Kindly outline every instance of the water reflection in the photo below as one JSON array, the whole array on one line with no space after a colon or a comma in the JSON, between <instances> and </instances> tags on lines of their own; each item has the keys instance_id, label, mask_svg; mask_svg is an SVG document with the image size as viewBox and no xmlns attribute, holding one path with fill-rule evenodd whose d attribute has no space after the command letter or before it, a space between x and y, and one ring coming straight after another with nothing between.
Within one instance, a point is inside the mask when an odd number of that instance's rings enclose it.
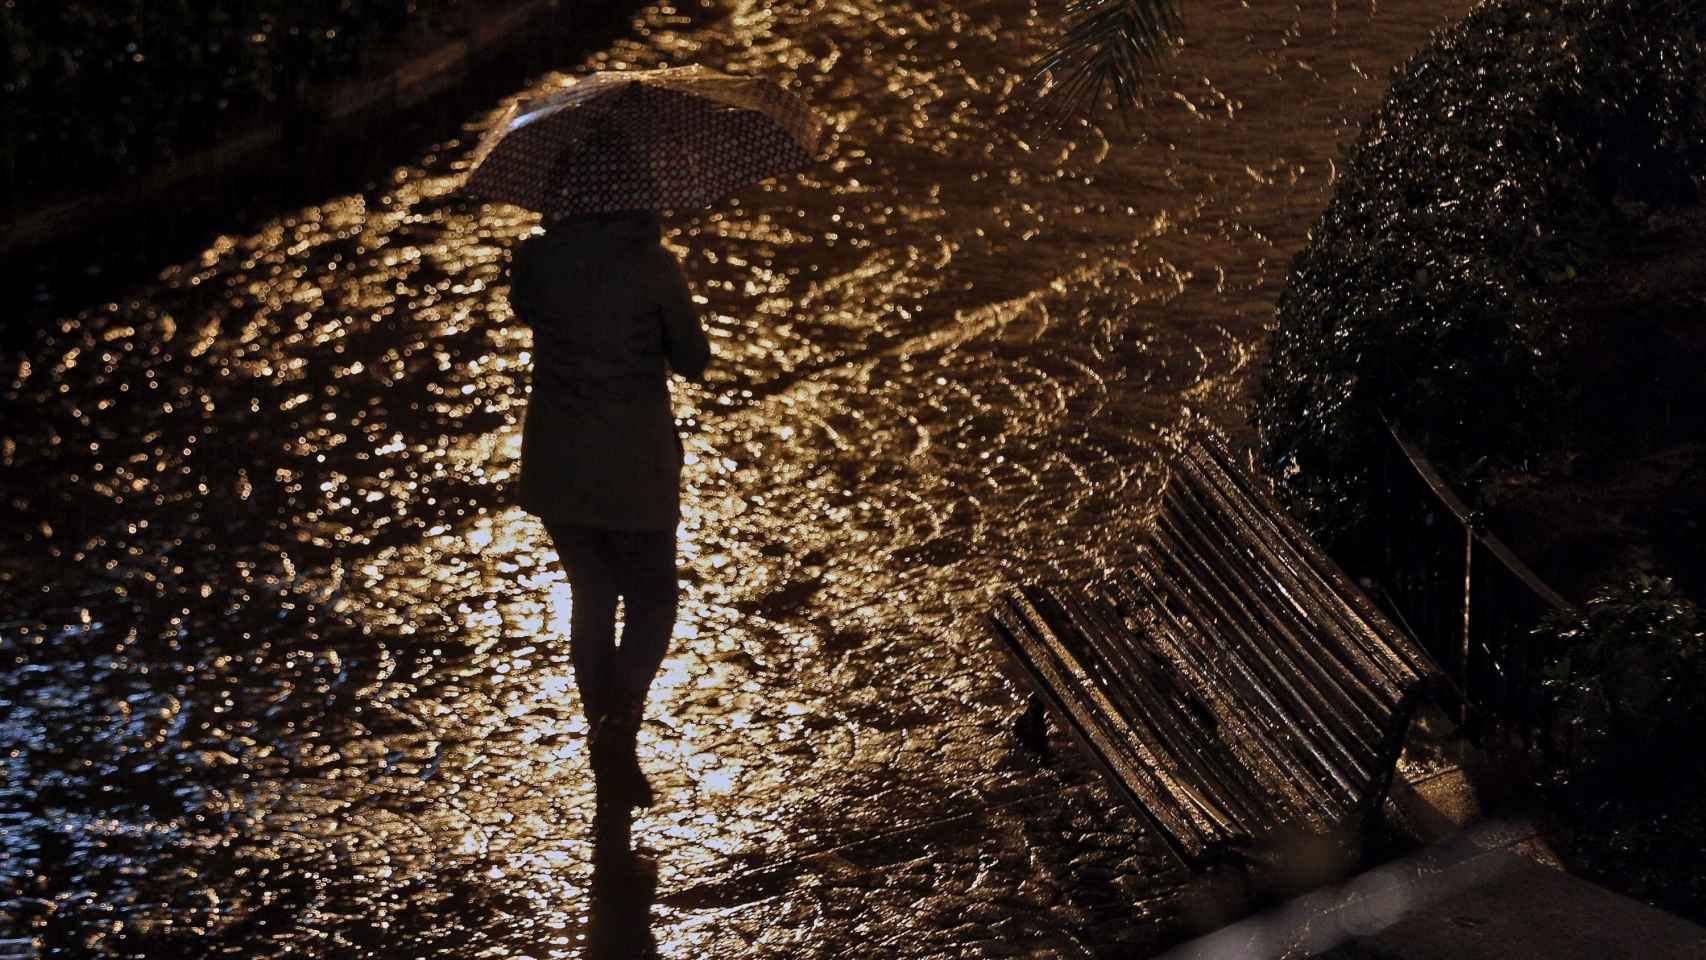
<instances>
[{"instance_id":1,"label":"water reflection","mask_svg":"<svg viewBox=\"0 0 1706 960\"><path fill-rule=\"evenodd\" d=\"M1288 258L1324 199L1332 154L1391 66L1457 3L1381 7L1200 4L1140 133L1033 142L998 118L1051 13L1008 0L948 11L907 4L824 5L739 3L706 29L683 33L663 6L646 15L647 35L600 54L598 66L698 60L783 77L834 118L834 161L670 225L707 316L720 366L678 395L686 432L683 613L639 748L660 800L634 827L661 860L654 928L665 956L827 955L855 943L895 956L976 955L995 944L1037 944L1127 956L1160 935L1179 881L1146 828L1075 767L1042 768L1008 747L1003 724L1013 698L992 669L995 653L966 612L1004 582L1091 570L1121 556L1120 534L1150 511L1157 436L1183 419L1230 422ZM529 340L502 298L506 250L534 226L519 210L472 208L452 195L468 148L448 143L365 194L332 199L210 248L121 299L59 322L2 371L0 600L0 928L35 939L43 956L578 956L588 949L594 803L564 633L571 601L541 528L510 505Z\"/></svg>"},{"instance_id":2,"label":"water reflection","mask_svg":"<svg viewBox=\"0 0 1706 960\"><path fill-rule=\"evenodd\" d=\"M654 854L648 850L635 850L631 836L633 810L626 805L600 802L595 820L595 843L592 878L589 892L587 954L588 960L636 960L657 955L657 942L652 932L650 912L657 896L657 872Z\"/></svg>"},{"instance_id":3,"label":"water reflection","mask_svg":"<svg viewBox=\"0 0 1706 960\"><path fill-rule=\"evenodd\" d=\"M586 960L639 960L660 956L658 943L652 932L650 912L655 896L655 886L618 881L601 881L599 871L606 868L595 867L592 893L590 899Z\"/></svg>"}]
</instances>

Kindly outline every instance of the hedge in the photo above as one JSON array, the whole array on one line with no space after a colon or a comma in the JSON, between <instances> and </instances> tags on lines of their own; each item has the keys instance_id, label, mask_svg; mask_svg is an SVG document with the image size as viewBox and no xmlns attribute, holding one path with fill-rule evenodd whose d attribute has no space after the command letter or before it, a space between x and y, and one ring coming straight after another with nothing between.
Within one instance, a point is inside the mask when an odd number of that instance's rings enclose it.
<instances>
[{"instance_id":1,"label":"hedge","mask_svg":"<svg viewBox=\"0 0 1706 960\"><path fill-rule=\"evenodd\" d=\"M1511 0L1484 5L1442 32L1396 74L1386 99L1346 155L1334 197L1292 265L1251 418L1261 437L1263 465L1314 532L1330 543L1354 542L1377 497L1372 478L1385 438L1378 414L1392 416L1456 480L1473 463L1517 466L1557 442L1570 385L1560 368L1574 333L1549 292L1607 253L1629 232L1625 206L1697 203L1706 174L1706 3L1701 0Z\"/></svg>"},{"instance_id":2,"label":"hedge","mask_svg":"<svg viewBox=\"0 0 1706 960\"><path fill-rule=\"evenodd\" d=\"M0 208L23 208L70 190L96 190L164 163L261 118L275 118L293 109L305 87L354 73L378 41L412 29L435 29L472 0L336 0L308 5L297 0L249 0L238 5L201 0L102 0L98 2L0 2L0 35L8 54L0 73L9 115L0 137L0 181L7 191Z\"/></svg>"}]
</instances>

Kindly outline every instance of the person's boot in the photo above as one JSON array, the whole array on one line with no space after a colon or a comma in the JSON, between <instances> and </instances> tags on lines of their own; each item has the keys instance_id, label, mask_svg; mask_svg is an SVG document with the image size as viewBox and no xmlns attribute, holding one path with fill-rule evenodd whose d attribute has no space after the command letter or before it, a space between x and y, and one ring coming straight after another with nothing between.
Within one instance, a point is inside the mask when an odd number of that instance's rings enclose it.
<instances>
[{"instance_id":1,"label":"person's boot","mask_svg":"<svg viewBox=\"0 0 1706 960\"><path fill-rule=\"evenodd\" d=\"M654 793L637 760L637 738L645 707L645 694L614 694L609 699L604 713L591 734L590 755L600 797L603 801L641 808L651 807Z\"/></svg>"}]
</instances>

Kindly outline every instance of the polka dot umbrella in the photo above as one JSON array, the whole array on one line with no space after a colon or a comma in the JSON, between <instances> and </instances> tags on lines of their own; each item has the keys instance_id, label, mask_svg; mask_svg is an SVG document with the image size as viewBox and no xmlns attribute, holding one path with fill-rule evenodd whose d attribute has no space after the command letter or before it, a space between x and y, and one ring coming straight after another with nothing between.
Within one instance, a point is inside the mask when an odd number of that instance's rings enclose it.
<instances>
[{"instance_id":1,"label":"polka dot umbrella","mask_svg":"<svg viewBox=\"0 0 1706 960\"><path fill-rule=\"evenodd\" d=\"M463 191L479 198L510 203L543 213L547 219L618 210L688 209L701 206L764 179L809 165L815 160L823 137L823 122L801 101L770 81L732 76L697 66L654 70L598 73L569 81L562 90L512 106L481 142Z\"/></svg>"}]
</instances>

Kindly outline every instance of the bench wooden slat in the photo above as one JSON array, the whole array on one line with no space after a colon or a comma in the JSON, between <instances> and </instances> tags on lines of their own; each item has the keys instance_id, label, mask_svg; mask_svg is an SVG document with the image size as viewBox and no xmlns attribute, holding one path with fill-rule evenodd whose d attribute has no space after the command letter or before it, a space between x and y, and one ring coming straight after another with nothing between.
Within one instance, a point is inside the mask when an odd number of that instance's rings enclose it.
<instances>
[{"instance_id":1,"label":"bench wooden slat","mask_svg":"<svg viewBox=\"0 0 1706 960\"><path fill-rule=\"evenodd\" d=\"M1219 738L1218 721L1215 713L1203 700L1198 690L1181 682L1186 679L1175 663L1163 656L1159 646L1149 650L1126 641L1117 647L1126 658L1145 656L1169 678L1166 691L1150 698L1155 715L1165 718L1159 726L1172 729L1175 735L1170 750L1183 766L1198 772L1199 777L1220 796L1235 817L1246 822L1265 815L1262 785L1238 765L1227 763L1222 754L1203 747ZM1116 606L1105 599L1093 605L1109 612L1110 618L1124 622ZM1129 627L1123 635L1129 641Z\"/></svg>"},{"instance_id":2,"label":"bench wooden slat","mask_svg":"<svg viewBox=\"0 0 1706 960\"><path fill-rule=\"evenodd\" d=\"M1201 479L1220 488L1254 529L1263 529L1280 538L1308 566L1314 581L1332 588L1318 599L1326 606L1363 625L1353 636L1370 644L1367 653L1406 689L1440 680L1439 670L1422 647L1405 635L1298 526L1271 497L1256 488L1218 444L1192 444L1182 461Z\"/></svg>"},{"instance_id":3,"label":"bench wooden slat","mask_svg":"<svg viewBox=\"0 0 1706 960\"><path fill-rule=\"evenodd\" d=\"M1003 595L989 619L994 630L1084 748L1101 762L1123 796L1147 812L1162 833L1188 860L1246 848L1282 835L1332 833L1369 816L1383 797L1416 697L1439 678L1425 653L1391 624L1213 441L1191 444L1176 459L1159 511L1131 566L1098 583L1026 587Z\"/></svg>"},{"instance_id":4,"label":"bench wooden slat","mask_svg":"<svg viewBox=\"0 0 1706 960\"><path fill-rule=\"evenodd\" d=\"M1267 511L1242 496L1246 491L1226 487L1223 471L1200 477L1193 464L1187 464L1181 474L1217 495L1217 506L1236 530L1233 535L1260 555L1260 566L1279 589L1287 591L1303 617L1321 630L1334 632L1347 643L1327 646L1332 655L1337 655L1385 689L1387 702L1395 706L1403 697L1406 686L1414 682L1416 674L1409 664L1391 654L1375 635L1370 637L1370 628L1364 617L1339 594L1342 586L1325 579L1312 561L1267 517Z\"/></svg>"},{"instance_id":5,"label":"bench wooden slat","mask_svg":"<svg viewBox=\"0 0 1706 960\"><path fill-rule=\"evenodd\" d=\"M1193 572L1168 550L1149 550L1144 559L1153 564L1159 578L1180 586L1170 597L1197 628L1189 638L1201 646L1201 655L1223 668L1219 684L1228 690L1230 707L1222 720L1237 735L1252 738L1267 749L1267 760L1258 767L1270 792L1287 797L1312 816L1328 820L1338 814L1331 791L1321 785L1315 775L1299 775L1303 768L1322 773L1331 766L1321 762L1286 711L1293 698L1288 697L1281 681L1270 673L1246 643L1227 643L1228 635L1236 632L1236 626L1225 622L1207 609L1207 598ZM1237 740L1231 740L1226 747L1237 750Z\"/></svg>"},{"instance_id":6,"label":"bench wooden slat","mask_svg":"<svg viewBox=\"0 0 1706 960\"><path fill-rule=\"evenodd\" d=\"M1340 692L1325 677L1312 675L1305 663L1313 665L1309 658L1286 653L1295 643L1297 631L1287 629L1278 610L1257 610L1238 593L1236 582L1218 573L1199 545L1186 543L1190 532L1176 529L1170 517L1163 515L1157 532L1158 544L1182 564L1182 568L1199 590L1205 615L1223 632L1241 632L1243 641L1233 646L1233 655L1245 660L1253 674L1263 678L1277 698L1272 704L1281 713L1318 729L1326 743L1311 753L1326 772L1337 780L1342 790L1357 790L1372 774L1356 753L1359 746L1365 753L1381 740L1378 733L1365 739L1354 724L1360 715L1353 707L1343 712L1331 709L1330 699Z\"/></svg>"},{"instance_id":7,"label":"bench wooden slat","mask_svg":"<svg viewBox=\"0 0 1706 960\"><path fill-rule=\"evenodd\" d=\"M1117 683L1121 673L1117 669L1111 678L1128 696L1127 702L1137 707L1169 761L1171 770L1189 776L1169 785L1179 800L1197 808L1224 836L1235 832L1237 821L1259 814L1260 806L1252 801L1254 794L1244 785L1225 777L1225 772L1206 763L1202 744L1213 739L1214 731L1187 707L1191 694L1172 685L1147 683L1159 672L1140 669L1124 671L1123 678L1142 678L1134 684ZM1078 591L1066 590L1057 595L1068 618L1081 629L1090 625L1094 605ZM1098 649L1104 653L1128 650L1129 646L1111 638L1117 633L1104 625L1098 631L1104 637ZM1206 792L1188 788L1194 778L1209 788ZM1131 666L1130 658L1120 656L1115 666Z\"/></svg>"},{"instance_id":8,"label":"bench wooden slat","mask_svg":"<svg viewBox=\"0 0 1706 960\"><path fill-rule=\"evenodd\" d=\"M1168 839L1192 857L1201 855L1221 833L1211 823L1195 821L1171 796L1160 778L1166 767L1153 755L1144 738L1120 739L1132 735L1128 724L1119 724L1112 713L1093 714L1094 696L1088 707L1076 698L1061 693L1075 688L1064 679L1068 675L1082 676L1083 671L1059 641L1053 630L1023 593L1014 592L1004 598L1008 609L996 611L995 624L1011 636L1035 637L1042 642L1014 646L1024 665L1044 681L1039 690L1056 710L1068 719L1068 728L1108 769L1116 786L1132 801L1152 817Z\"/></svg>"},{"instance_id":9,"label":"bench wooden slat","mask_svg":"<svg viewBox=\"0 0 1706 960\"><path fill-rule=\"evenodd\" d=\"M1236 588L1272 614L1272 621L1286 630L1284 651L1309 660L1341 698L1347 700L1375 733L1380 721L1402 699L1398 686L1386 678L1381 667L1353 648L1346 649L1345 645L1304 643L1298 632L1311 627L1311 612L1304 599L1305 590L1288 569L1275 569L1279 562L1269 544L1248 542L1255 536L1239 518L1215 512L1213 504L1200 501L1190 486L1170 485L1168 493L1201 523L1212 527L1225 542L1246 543L1245 549L1233 556L1238 562L1226 564L1225 576L1236 581ZM1353 632L1335 618L1314 627L1347 634Z\"/></svg>"},{"instance_id":10,"label":"bench wooden slat","mask_svg":"<svg viewBox=\"0 0 1706 960\"><path fill-rule=\"evenodd\" d=\"M1157 594L1143 555L1137 559L1142 575L1133 578L1132 584L1151 598L1150 611L1157 620L1145 638L1198 678L1195 693L1214 710L1217 730L1223 718L1240 716L1246 709L1244 701L1233 696L1235 684L1222 663L1206 652L1196 629L1173 614L1167 599ZM1268 832L1292 817L1306 815L1309 809L1275 787L1283 782L1281 752L1260 730L1224 741L1216 748L1204 742L1204 753L1222 756L1227 765L1241 771L1242 777L1228 778L1247 786L1253 820L1248 824L1251 832Z\"/></svg>"},{"instance_id":11,"label":"bench wooden slat","mask_svg":"<svg viewBox=\"0 0 1706 960\"><path fill-rule=\"evenodd\" d=\"M1140 582L1120 580L1111 587L1124 606L1141 611L1143 635L1191 687L1191 699L1187 706L1207 714L1200 724L1216 733L1202 738L1196 751L1200 762L1214 770L1216 779L1236 802L1241 816L1253 831L1265 831L1277 826L1282 819L1274 808L1271 791L1254 772L1265 760L1260 756L1249 756L1247 752L1260 749L1253 743L1234 750L1207 749L1205 745L1218 738L1219 718L1237 707L1225 702L1225 695L1219 692L1214 667L1196 654L1184 637L1189 628L1175 622L1165 610L1162 602L1148 595L1148 588ZM1140 592L1146 594L1144 599L1137 599Z\"/></svg>"}]
</instances>

